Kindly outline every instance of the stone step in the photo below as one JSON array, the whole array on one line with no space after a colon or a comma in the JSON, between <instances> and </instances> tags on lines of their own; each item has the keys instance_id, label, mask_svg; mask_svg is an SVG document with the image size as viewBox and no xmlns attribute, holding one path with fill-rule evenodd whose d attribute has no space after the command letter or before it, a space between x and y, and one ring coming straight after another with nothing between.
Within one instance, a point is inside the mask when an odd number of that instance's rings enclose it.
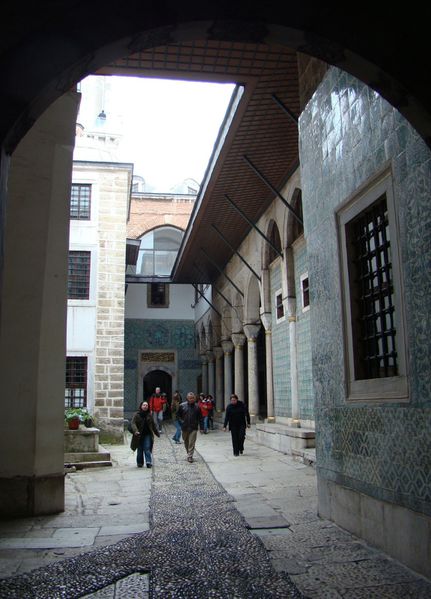
<instances>
[{"instance_id":1,"label":"stone step","mask_svg":"<svg viewBox=\"0 0 431 599\"><path fill-rule=\"evenodd\" d=\"M69 470L80 470L90 468L108 467L112 467L112 462L109 460L98 460L94 461L70 462L64 464L65 469L66 473Z\"/></svg>"},{"instance_id":2,"label":"stone step","mask_svg":"<svg viewBox=\"0 0 431 599\"><path fill-rule=\"evenodd\" d=\"M109 452L100 446L97 452L69 452L64 454L64 463L65 467L69 467L74 466L79 469L103 466L112 466L111 457Z\"/></svg>"}]
</instances>

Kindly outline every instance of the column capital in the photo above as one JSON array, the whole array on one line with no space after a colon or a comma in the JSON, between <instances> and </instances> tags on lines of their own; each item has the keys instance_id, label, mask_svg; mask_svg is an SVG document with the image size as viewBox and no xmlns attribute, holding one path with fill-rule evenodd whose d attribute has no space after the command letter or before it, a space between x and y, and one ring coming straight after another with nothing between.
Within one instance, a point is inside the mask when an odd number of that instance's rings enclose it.
<instances>
[{"instance_id":1,"label":"column capital","mask_svg":"<svg viewBox=\"0 0 431 599\"><path fill-rule=\"evenodd\" d=\"M232 340L236 348L237 347L242 347L245 343L246 339L246 335L243 333L233 333L232 336Z\"/></svg>"},{"instance_id":2,"label":"column capital","mask_svg":"<svg viewBox=\"0 0 431 599\"><path fill-rule=\"evenodd\" d=\"M213 348L213 352L215 355L216 359L220 359L223 355L224 351L222 347L215 347Z\"/></svg>"},{"instance_id":3,"label":"column capital","mask_svg":"<svg viewBox=\"0 0 431 599\"><path fill-rule=\"evenodd\" d=\"M261 327L261 324L244 324L243 327L245 334L247 337L248 341L256 341L259 331Z\"/></svg>"},{"instance_id":4,"label":"column capital","mask_svg":"<svg viewBox=\"0 0 431 599\"><path fill-rule=\"evenodd\" d=\"M215 358L215 355L214 351L209 350L208 349L206 353L208 362L213 362Z\"/></svg>"},{"instance_id":5,"label":"column capital","mask_svg":"<svg viewBox=\"0 0 431 599\"><path fill-rule=\"evenodd\" d=\"M261 320L266 332L271 331L272 325L272 316L271 312L262 312L260 315Z\"/></svg>"},{"instance_id":6,"label":"column capital","mask_svg":"<svg viewBox=\"0 0 431 599\"><path fill-rule=\"evenodd\" d=\"M199 355L199 356L201 360L202 364L206 364L208 363L208 359L207 352L201 352Z\"/></svg>"},{"instance_id":7,"label":"column capital","mask_svg":"<svg viewBox=\"0 0 431 599\"><path fill-rule=\"evenodd\" d=\"M233 342L230 340L223 340L221 343L221 345L225 354L228 353L228 354L232 353L233 349Z\"/></svg>"}]
</instances>

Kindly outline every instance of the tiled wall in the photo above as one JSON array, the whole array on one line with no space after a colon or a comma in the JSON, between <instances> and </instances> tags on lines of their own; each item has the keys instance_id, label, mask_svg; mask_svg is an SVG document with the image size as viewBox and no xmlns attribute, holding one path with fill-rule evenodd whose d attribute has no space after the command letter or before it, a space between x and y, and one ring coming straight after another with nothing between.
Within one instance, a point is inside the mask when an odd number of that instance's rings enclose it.
<instances>
[{"instance_id":1,"label":"tiled wall","mask_svg":"<svg viewBox=\"0 0 431 599\"><path fill-rule=\"evenodd\" d=\"M270 270L271 303L272 307L272 334L273 356L274 407L275 416L287 417L291 417L291 386L289 340L289 329L287 315L284 320L277 323L274 305L275 305L275 294L282 286L281 271L280 262Z\"/></svg>"},{"instance_id":2,"label":"tiled wall","mask_svg":"<svg viewBox=\"0 0 431 599\"><path fill-rule=\"evenodd\" d=\"M310 317L310 310L302 312L302 293L300 281L300 277L308 271L308 266L307 249L305 243L294 251L295 271L295 283L297 304L296 311L297 315L296 332L298 387L298 395L299 415L302 420L314 420L314 397L312 379L311 348Z\"/></svg>"},{"instance_id":3,"label":"tiled wall","mask_svg":"<svg viewBox=\"0 0 431 599\"><path fill-rule=\"evenodd\" d=\"M137 363L139 351L148 349L153 350L177 350L178 363L177 368L178 376L177 387L183 391L183 395L190 390L196 390L197 377L201 372L201 364L194 345L194 321L174 321L126 319L125 324L125 345L124 382L125 412L135 410L138 384Z\"/></svg>"},{"instance_id":4,"label":"tiled wall","mask_svg":"<svg viewBox=\"0 0 431 599\"><path fill-rule=\"evenodd\" d=\"M373 91L340 70L331 67L300 118L300 152L305 234L308 246L309 272L312 293L311 328L314 390L316 405L317 455L319 476L350 488L431 515L431 354L430 350L431 276L431 157L430 150L399 113ZM408 404L348 404L345 399L344 365L338 248L335 221L335 209L365 182L389 163L392 169L395 202L399 221L403 287L406 314L410 400Z\"/></svg>"}]
</instances>

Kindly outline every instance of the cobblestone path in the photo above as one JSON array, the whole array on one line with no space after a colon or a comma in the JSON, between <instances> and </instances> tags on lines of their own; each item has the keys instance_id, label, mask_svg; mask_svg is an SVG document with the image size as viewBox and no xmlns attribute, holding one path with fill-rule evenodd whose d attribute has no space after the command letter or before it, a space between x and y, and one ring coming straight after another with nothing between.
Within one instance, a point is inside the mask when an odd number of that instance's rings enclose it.
<instances>
[{"instance_id":1,"label":"cobblestone path","mask_svg":"<svg viewBox=\"0 0 431 599\"><path fill-rule=\"evenodd\" d=\"M235 507L231 498L215 480L200 456L191 464L186 461L184 447L172 445L166 434L157 441L151 498L151 528L149 532L135 535L112 545L35 570L30 573L0 581L0 597L7 599L72 599L92 594L98 597L121 597L109 591L118 580L125 579L121 598L136 599L147 595L139 592L139 573L150 572L149 597L159 599L283 599L302 597L286 573L274 571L262 542L247 529L245 521ZM134 587L128 588L127 579Z\"/></svg>"}]
</instances>

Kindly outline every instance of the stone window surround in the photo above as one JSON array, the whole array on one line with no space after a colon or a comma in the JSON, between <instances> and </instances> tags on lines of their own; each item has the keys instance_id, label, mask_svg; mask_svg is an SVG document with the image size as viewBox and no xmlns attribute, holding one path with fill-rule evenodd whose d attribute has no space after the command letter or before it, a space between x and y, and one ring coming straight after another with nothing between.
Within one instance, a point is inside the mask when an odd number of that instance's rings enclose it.
<instances>
[{"instance_id":1,"label":"stone window surround","mask_svg":"<svg viewBox=\"0 0 431 599\"><path fill-rule=\"evenodd\" d=\"M341 294L343 305L343 318L344 352L346 379L346 399L350 402L378 401L383 402L409 402L409 394L406 357L405 326L405 309L403 300L402 277L400 266L401 262L398 243L399 231L392 184L392 176L389 166L372 178L357 190L355 194L343 202L336 210L340 262ZM350 293L347 260L345 225L375 201L384 194L386 195L391 243L392 271L394 288L395 317L397 336L397 347L399 376L375 379L354 380L353 342L351 322Z\"/></svg>"}]
</instances>

